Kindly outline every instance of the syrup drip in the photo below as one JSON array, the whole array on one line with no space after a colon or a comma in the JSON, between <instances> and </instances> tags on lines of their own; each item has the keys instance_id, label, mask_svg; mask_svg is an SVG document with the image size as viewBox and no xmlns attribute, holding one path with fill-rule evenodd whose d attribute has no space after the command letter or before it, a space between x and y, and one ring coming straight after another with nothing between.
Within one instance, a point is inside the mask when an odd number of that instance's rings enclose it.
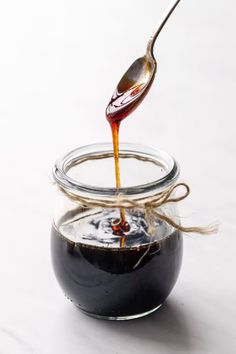
<instances>
[{"instance_id":1,"label":"syrup drip","mask_svg":"<svg viewBox=\"0 0 236 354\"><path fill-rule=\"evenodd\" d=\"M106 110L106 115L107 119L110 124L112 132L114 157L115 165L116 188L118 194L121 187L120 169L119 162L119 130L121 121L129 115L141 102L145 96L148 90L146 85L144 81L143 83L133 84L129 88L122 92L118 91L119 87L114 93ZM117 220L113 223L112 228L115 235L121 234L120 247L125 247L125 232L128 232L130 228L129 224L126 221L125 211L122 207L120 210L120 220Z\"/></svg>"},{"instance_id":2,"label":"syrup drip","mask_svg":"<svg viewBox=\"0 0 236 354\"><path fill-rule=\"evenodd\" d=\"M111 124L110 122L112 132L114 156L115 166L116 188L118 193L121 186L120 172L119 159L119 130L120 122L112 122ZM125 237L124 233L125 231L129 231L129 226L127 222L126 223L125 210L122 208L120 208L120 220L116 220L113 224L112 227L114 234L120 234L121 236L120 243L120 247L124 247L125 243Z\"/></svg>"}]
</instances>

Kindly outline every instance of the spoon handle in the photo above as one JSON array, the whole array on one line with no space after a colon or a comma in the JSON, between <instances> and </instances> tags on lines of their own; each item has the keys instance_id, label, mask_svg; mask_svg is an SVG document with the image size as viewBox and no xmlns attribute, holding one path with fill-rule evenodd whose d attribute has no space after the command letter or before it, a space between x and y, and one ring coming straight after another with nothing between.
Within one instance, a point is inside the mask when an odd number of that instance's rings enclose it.
<instances>
[{"instance_id":1,"label":"spoon handle","mask_svg":"<svg viewBox=\"0 0 236 354\"><path fill-rule=\"evenodd\" d=\"M147 49L147 53L154 57L153 50L155 42L162 29L165 25L170 16L180 1L181 0L175 0L171 2L168 8L167 8L156 29L153 33L148 42Z\"/></svg>"}]
</instances>

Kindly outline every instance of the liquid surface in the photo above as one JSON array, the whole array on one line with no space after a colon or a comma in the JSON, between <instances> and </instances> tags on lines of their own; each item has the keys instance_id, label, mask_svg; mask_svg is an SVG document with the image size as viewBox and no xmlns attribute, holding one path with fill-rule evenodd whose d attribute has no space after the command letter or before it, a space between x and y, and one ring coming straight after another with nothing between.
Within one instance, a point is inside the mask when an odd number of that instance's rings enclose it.
<instances>
[{"instance_id":1,"label":"liquid surface","mask_svg":"<svg viewBox=\"0 0 236 354\"><path fill-rule=\"evenodd\" d=\"M83 213L83 217L78 215L70 220L66 220L58 227L59 231L65 238L74 243L85 243L92 246L119 248L120 234L114 230L114 225L116 225L119 218L119 210L117 209L112 210L108 209L104 210L98 209L93 209ZM156 228L156 234L152 236L148 233L148 227L143 211L126 210L126 218L129 228L125 233L126 239L126 247L138 247L149 244L152 241L159 241L166 237L170 232L170 228L167 224L160 220L155 220L154 225Z\"/></svg>"},{"instance_id":2,"label":"liquid surface","mask_svg":"<svg viewBox=\"0 0 236 354\"><path fill-rule=\"evenodd\" d=\"M135 215L127 214L131 229L126 236L126 248L119 248L119 237L114 236L108 221L118 216L116 209L109 215L98 214L88 215L83 217L84 226L75 220L70 229L65 216L64 225L58 228L52 227L51 245L52 257L55 274L66 296L74 302L79 308L88 313L95 315L116 317L137 315L151 310L163 303L173 287L175 283L180 269L182 257L182 235L177 231L167 235L159 241L155 240L152 242L147 232L147 225L143 224L143 216L137 215L135 221ZM159 232L165 234L164 224L159 224ZM98 240L99 234L102 241Z\"/></svg>"}]
</instances>

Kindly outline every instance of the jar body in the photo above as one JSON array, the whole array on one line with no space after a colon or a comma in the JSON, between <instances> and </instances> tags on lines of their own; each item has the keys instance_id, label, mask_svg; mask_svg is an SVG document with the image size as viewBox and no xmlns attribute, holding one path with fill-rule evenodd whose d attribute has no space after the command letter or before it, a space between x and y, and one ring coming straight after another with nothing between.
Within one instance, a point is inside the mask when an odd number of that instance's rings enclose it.
<instances>
[{"instance_id":1,"label":"jar body","mask_svg":"<svg viewBox=\"0 0 236 354\"><path fill-rule=\"evenodd\" d=\"M152 312L161 306L170 293L177 279L182 262L183 242L182 234L157 218L153 221L157 231L151 235L148 231L148 223L145 214L142 210L125 210L127 219L131 228L127 234L125 244L121 247L119 241L121 235L113 233L112 224L119 216L119 210L110 208L95 208L80 206L72 202L64 208L64 214L54 221L51 234L51 250L53 266L56 277L66 296L85 313L99 318L110 319L126 319L139 317ZM176 219L177 211L174 205L165 205L163 213Z\"/></svg>"},{"instance_id":2,"label":"jar body","mask_svg":"<svg viewBox=\"0 0 236 354\"><path fill-rule=\"evenodd\" d=\"M51 236L53 265L55 274L66 296L77 306L86 313L98 317L102 317L110 319L122 319L139 317L155 310L162 305L170 293L177 279L180 270L182 259L183 242L181 233L177 231L157 243L152 244L150 251L153 255L147 255L145 262L141 263L136 269L132 268L148 248L143 246L143 249L128 249L112 250L112 248L99 248L89 247L85 244L79 243L74 245L66 239L53 227Z\"/></svg>"}]
</instances>

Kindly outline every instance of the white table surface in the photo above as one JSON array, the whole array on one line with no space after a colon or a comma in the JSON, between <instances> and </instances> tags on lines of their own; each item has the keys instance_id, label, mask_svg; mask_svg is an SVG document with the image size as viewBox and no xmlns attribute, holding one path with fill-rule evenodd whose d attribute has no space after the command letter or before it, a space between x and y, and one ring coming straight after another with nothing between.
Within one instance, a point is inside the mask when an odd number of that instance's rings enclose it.
<instances>
[{"instance_id":1,"label":"white table surface","mask_svg":"<svg viewBox=\"0 0 236 354\"><path fill-rule=\"evenodd\" d=\"M59 155L75 147L94 142L111 140L109 128L104 116L104 109L119 78L135 58L143 54L147 38L168 2L152 0L144 2L132 0L106 1L65 1L43 0L39 2L10 0L2 3L0 15L1 38L0 75L0 149L1 163L0 186L1 223L0 272L0 354L57 354L142 353L232 354L236 352L236 227L235 223L236 199L235 183L236 179L235 157L236 149L235 97L236 77L235 0L182 1L160 38L155 50L159 63L156 80L149 95L138 110L122 124L121 139L125 141L140 142L162 148L175 156L182 166L182 178L192 186L192 194L181 206L181 214L185 222L199 224L219 220L221 225L218 236L185 236L185 245L183 267L178 281L166 304L157 312L143 319L117 323L95 320L80 313L63 295L54 277L50 257L50 227L52 219L55 190L50 178L52 164Z\"/></svg>"}]
</instances>

